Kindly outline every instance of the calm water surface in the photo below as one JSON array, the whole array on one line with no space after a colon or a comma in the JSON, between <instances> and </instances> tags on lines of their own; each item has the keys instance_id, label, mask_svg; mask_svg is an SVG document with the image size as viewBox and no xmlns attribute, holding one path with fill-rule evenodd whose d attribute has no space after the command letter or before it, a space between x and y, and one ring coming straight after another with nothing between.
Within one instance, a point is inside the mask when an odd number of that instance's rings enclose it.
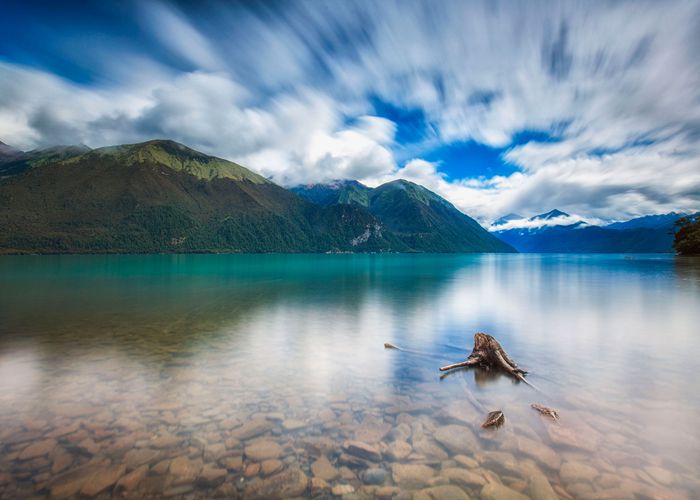
<instances>
[{"instance_id":1,"label":"calm water surface","mask_svg":"<svg viewBox=\"0 0 700 500\"><path fill-rule=\"evenodd\" d=\"M661 256L420 255L262 255L191 255L187 256L74 256L0 257L0 498L96 496L177 498L307 496L430 498L539 498L697 498L700 487L700 261ZM467 356L476 330L493 334L542 392L498 374L477 370L459 371L442 378L436 368ZM480 428L486 410L503 410L507 422L497 430ZM530 408L532 402L559 409L560 422L549 421ZM382 343L391 342L413 352L385 350Z\"/></svg>"}]
</instances>

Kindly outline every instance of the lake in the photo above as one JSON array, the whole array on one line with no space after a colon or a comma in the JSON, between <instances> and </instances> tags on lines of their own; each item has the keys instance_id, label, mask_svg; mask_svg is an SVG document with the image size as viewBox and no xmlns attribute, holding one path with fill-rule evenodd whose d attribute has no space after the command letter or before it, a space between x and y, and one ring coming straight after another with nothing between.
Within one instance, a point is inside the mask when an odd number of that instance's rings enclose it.
<instances>
[{"instance_id":1,"label":"lake","mask_svg":"<svg viewBox=\"0 0 700 500\"><path fill-rule=\"evenodd\" d=\"M264 255L0 256L0 498L95 496L199 498L345 495L349 498L524 498L698 498L700 461L700 260L654 255ZM464 359L471 350L475 331L490 333L525 370L535 389L500 373L478 369L440 373L437 367ZM481 429L486 410L503 410L506 422L499 428ZM559 410L559 422L541 415L529 406L536 402ZM406 351L383 348L388 341Z\"/></svg>"}]
</instances>

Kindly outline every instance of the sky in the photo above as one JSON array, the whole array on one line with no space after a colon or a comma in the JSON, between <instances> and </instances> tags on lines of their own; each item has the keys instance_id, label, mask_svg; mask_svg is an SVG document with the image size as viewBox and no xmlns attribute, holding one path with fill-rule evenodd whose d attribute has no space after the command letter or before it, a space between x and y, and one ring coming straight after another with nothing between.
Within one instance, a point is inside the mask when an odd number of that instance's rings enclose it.
<instances>
[{"instance_id":1,"label":"sky","mask_svg":"<svg viewBox=\"0 0 700 500\"><path fill-rule=\"evenodd\" d=\"M0 20L0 141L24 150L60 144L84 144L95 147L161 138L173 139L201 151L241 163L284 186L353 178L372 186L397 178L412 180L444 196L463 211L486 223L513 211L526 217L556 208L586 220L620 220L646 214L700 210L700 3L696 1L439 1L388 0L208 1L80 1L44 2L4 0Z\"/></svg>"}]
</instances>

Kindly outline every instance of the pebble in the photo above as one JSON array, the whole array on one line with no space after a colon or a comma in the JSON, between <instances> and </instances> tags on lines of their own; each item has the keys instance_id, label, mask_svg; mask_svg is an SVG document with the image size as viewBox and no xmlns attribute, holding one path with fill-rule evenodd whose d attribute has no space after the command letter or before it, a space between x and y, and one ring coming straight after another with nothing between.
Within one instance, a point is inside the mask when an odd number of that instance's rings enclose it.
<instances>
[{"instance_id":1,"label":"pebble","mask_svg":"<svg viewBox=\"0 0 700 500\"><path fill-rule=\"evenodd\" d=\"M371 468L366 470L361 473L361 477L362 481L366 484L373 485L383 485L390 474L386 470L379 468Z\"/></svg>"},{"instance_id":2,"label":"pebble","mask_svg":"<svg viewBox=\"0 0 700 500\"><path fill-rule=\"evenodd\" d=\"M394 464L392 467L392 475L394 482L398 484L399 486L412 489L421 487L426 485L430 479L434 476L435 472L432 468L425 465L415 464Z\"/></svg>"},{"instance_id":3,"label":"pebble","mask_svg":"<svg viewBox=\"0 0 700 500\"><path fill-rule=\"evenodd\" d=\"M573 483L580 481L591 482L599 474L598 470L582 462L574 461L569 461L562 464L559 473L563 482L568 483Z\"/></svg>"},{"instance_id":4,"label":"pebble","mask_svg":"<svg viewBox=\"0 0 700 500\"><path fill-rule=\"evenodd\" d=\"M385 454L391 459L397 461L401 461L407 457L411 454L413 450L410 444L404 441L397 440L392 442L388 445Z\"/></svg>"},{"instance_id":5,"label":"pebble","mask_svg":"<svg viewBox=\"0 0 700 500\"><path fill-rule=\"evenodd\" d=\"M245 423L232 431L232 437L242 440L246 440L263 434L271 429L272 425L266 420L259 419L261 420L252 420Z\"/></svg>"},{"instance_id":6,"label":"pebble","mask_svg":"<svg viewBox=\"0 0 700 500\"><path fill-rule=\"evenodd\" d=\"M478 440L472 431L468 427L459 425L447 425L438 428L434 434L434 439L449 451L456 454L467 452L479 448Z\"/></svg>"},{"instance_id":7,"label":"pebble","mask_svg":"<svg viewBox=\"0 0 700 500\"><path fill-rule=\"evenodd\" d=\"M282 421L282 425L283 429L287 431L293 431L305 428L308 424L301 420L291 419Z\"/></svg>"},{"instance_id":8,"label":"pebble","mask_svg":"<svg viewBox=\"0 0 700 500\"><path fill-rule=\"evenodd\" d=\"M130 492L136 489L141 482L146 476L149 469L147 465L143 465L124 476L119 479L116 485L116 489L125 491Z\"/></svg>"},{"instance_id":9,"label":"pebble","mask_svg":"<svg viewBox=\"0 0 700 500\"><path fill-rule=\"evenodd\" d=\"M448 468L442 470L440 474L449 479L451 483L469 487L480 487L486 484L486 479L482 476L472 471L461 468Z\"/></svg>"},{"instance_id":10,"label":"pebble","mask_svg":"<svg viewBox=\"0 0 700 500\"><path fill-rule=\"evenodd\" d=\"M489 483L483 487L480 493L481 500L529 500L527 496L508 487L497 483Z\"/></svg>"},{"instance_id":11,"label":"pebble","mask_svg":"<svg viewBox=\"0 0 700 500\"><path fill-rule=\"evenodd\" d=\"M440 485L418 491L413 495L412 500L470 500L470 496L458 487L453 485Z\"/></svg>"},{"instance_id":12,"label":"pebble","mask_svg":"<svg viewBox=\"0 0 700 500\"><path fill-rule=\"evenodd\" d=\"M269 477L248 485L245 491L245 497L251 499L257 499L266 500L272 498L285 498L301 496L307 489L309 485L308 478L300 468L296 467L291 467L286 470Z\"/></svg>"},{"instance_id":13,"label":"pebble","mask_svg":"<svg viewBox=\"0 0 700 500\"><path fill-rule=\"evenodd\" d=\"M27 460L38 457L47 455L57 446L57 442L54 438L50 438L41 441L35 442L26 447L19 455L19 460Z\"/></svg>"},{"instance_id":14,"label":"pebble","mask_svg":"<svg viewBox=\"0 0 700 500\"><path fill-rule=\"evenodd\" d=\"M283 468L283 464L280 460L274 459L266 459L261 464L261 472L263 476L268 476L278 471Z\"/></svg>"},{"instance_id":15,"label":"pebble","mask_svg":"<svg viewBox=\"0 0 700 500\"><path fill-rule=\"evenodd\" d=\"M201 459L190 459L184 456L179 456L171 461L169 468L170 475L174 475L173 484L178 485L189 483L196 479L203 467L203 463Z\"/></svg>"},{"instance_id":16,"label":"pebble","mask_svg":"<svg viewBox=\"0 0 700 500\"><path fill-rule=\"evenodd\" d=\"M90 496L94 496L116 483L124 474L126 470L126 466L122 464L113 466L97 468L85 481L80 491L82 495Z\"/></svg>"},{"instance_id":17,"label":"pebble","mask_svg":"<svg viewBox=\"0 0 700 500\"><path fill-rule=\"evenodd\" d=\"M251 463L246 466L244 473L245 477L253 477L258 475L262 466L258 463Z\"/></svg>"},{"instance_id":18,"label":"pebble","mask_svg":"<svg viewBox=\"0 0 700 500\"><path fill-rule=\"evenodd\" d=\"M342 495L353 493L355 490L353 486L345 484L340 484L332 487L332 494L336 496L344 496Z\"/></svg>"},{"instance_id":19,"label":"pebble","mask_svg":"<svg viewBox=\"0 0 700 500\"><path fill-rule=\"evenodd\" d=\"M245 448L245 456L249 459L255 461L260 461L268 459L274 459L280 457L283 452L283 448L273 440L261 440L251 444Z\"/></svg>"},{"instance_id":20,"label":"pebble","mask_svg":"<svg viewBox=\"0 0 700 500\"><path fill-rule=\"evenodd\" d=\"M343 445L343 449L349 454L378 463L382 459L379 451L376 447L369 444L358 441L346 441Z\"/></svg>"},{"instance_id":21,"label":"pebble","mask_svg":"<svg viewBox=\"0 0 700 500\"><path fill-rule=\"evenodd\" d=\"M311 470L314 476L327 481L331 481L338 477L340 473L331 463L325 455L321 455L311 466Z\"/></svg>"}]
</instances>

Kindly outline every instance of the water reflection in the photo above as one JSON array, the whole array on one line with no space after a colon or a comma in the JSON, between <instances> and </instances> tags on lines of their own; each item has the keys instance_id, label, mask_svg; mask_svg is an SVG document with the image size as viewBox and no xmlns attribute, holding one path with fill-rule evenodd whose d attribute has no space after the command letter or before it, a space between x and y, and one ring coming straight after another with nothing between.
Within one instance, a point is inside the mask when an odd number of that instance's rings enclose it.
<instances>
[{"instance_id":1,"label":"water reflection","mask_svg":"<svg viewBox=\"0 0 700 500\"><path fill-rule=\"evenodd\" d=\"M55 494L146 494L267 496L274 492L303 494L346 487L369 497L450 485L477 497L484 488L509 488L540 499L551 493L585 498L688 497L700 487L694 473L700 465L700 436L695 419L700 406L700 392L689 376L699 367L700 262L653 256L425 256L409 255L279 256L188 255L170 256L0 257L0 447L0 494L2 498ZM493 372L463 369L441 379L436 367L462 359L470 350L473 331L492 332L546 395ZM482 431L480 406L504 410L507 424L496 432ZM555 429L528 407L536 400L559 408L563 426ZM385 340L418 352L384 351ZM346 440L361 440L369 449L348 448ZM457 430L462 444L456 449L450 444Z\"/></svg>"}]
</instances>

